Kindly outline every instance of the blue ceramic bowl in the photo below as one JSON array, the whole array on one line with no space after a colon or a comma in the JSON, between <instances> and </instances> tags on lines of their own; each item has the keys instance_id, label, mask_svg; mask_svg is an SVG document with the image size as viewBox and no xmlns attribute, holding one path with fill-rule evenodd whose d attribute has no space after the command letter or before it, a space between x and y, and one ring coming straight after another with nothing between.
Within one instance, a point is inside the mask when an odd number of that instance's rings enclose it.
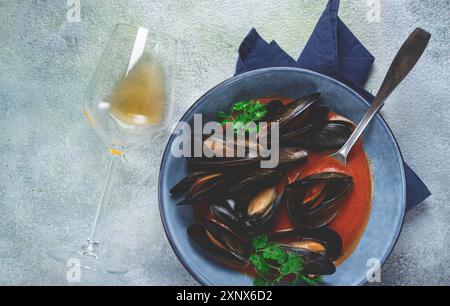
<instances>
[{"instance_id":1,"label":"blue ceramic bowl","mask_svg":"<svg viewBox=\"0 0 450 306\"><path fill-rule=\"evenodd\" d=\"M402 157L394 136L381 116L377 116L363 136L363 145L370 161L373 178L373 193L372 208L368 225L359 244L354 252L337 270L336 274L324 278L327 285L361 285L366 283L371 259L376 259L383 265L396 243L402 226L405 212L406 195L405 176ZM306 70L291 68L269 68L246 73L225 81L201 97L183 116L182 121L192 123L194 114L199 113L203 114L205 120L214 120L217 111L229 109L236 101L253 99L266 96L276 95L294 97L299 97L318 91L322 93L322 103L355 122L359 122L368 107L368 103L348 87L326 76ZM194 221L192 207L176 207L177 199L172 198L169 193L170 188L188 174L186 159L174 158L169 152L175 137L171 136L162 161L159 180L159 202L162 221L169 240L178 258L195 279L204 285L252 285L252 279L232 270L223 267L215 262L189 239L186 230Z\"/></svg>"}]
</instances>

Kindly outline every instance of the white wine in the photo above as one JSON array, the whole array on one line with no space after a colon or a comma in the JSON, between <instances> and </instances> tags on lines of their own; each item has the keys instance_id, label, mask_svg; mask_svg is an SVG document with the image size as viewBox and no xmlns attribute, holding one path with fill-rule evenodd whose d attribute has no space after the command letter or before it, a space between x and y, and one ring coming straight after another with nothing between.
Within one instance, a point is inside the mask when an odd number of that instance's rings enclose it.
<instances>
[{"instance_id":1,"label":"white wine","mask_svg":"<svg viewBox=\"0 0 450 306\"><path fill-rule=\"evenodd\" d=\"M160 63L155 59L148 55L143 55L132 69L119 80L113 89L110 99L110 114L122 124L136 126L156 125L160 124L164 116L164 79L163 70Z\"/></svg>"}]
</instances>

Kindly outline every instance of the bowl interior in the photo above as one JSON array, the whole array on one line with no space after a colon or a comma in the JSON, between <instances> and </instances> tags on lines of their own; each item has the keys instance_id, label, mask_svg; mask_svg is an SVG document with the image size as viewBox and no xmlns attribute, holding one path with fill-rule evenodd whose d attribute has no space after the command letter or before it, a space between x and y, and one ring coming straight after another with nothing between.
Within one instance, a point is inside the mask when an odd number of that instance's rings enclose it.
<instances>
[{"instance_id":1,"label":"bowl interior","mask_svg":"<svg viewBox=\"0 0 450 306\"><path fill-rule=\"evenodd\" d=\"M397 240L404 219L406 196L405 177L402 157L394 137L381 116L377 116L363 136L363 145L370 162L373 178L373 194L372 207L369 222L360 243L354 252L337 270L336 274L323 278L328 285L360 285L365 283L370 261L374 259L383 264L392 250ZM251 72L235 77L215 87L196 102L183 117L182 121L192 123L194 114L202 113L204 122L214 120L217 111L228 109L236 101L253 99L261 97L277 95L293 97L299 97L318 91L322 93L321 102L336 112L356 122L360 120L368 108L368 104L352 90L331 78L306 70L291 68L268 68ZM167 236L177 256L190 273L203 285L252 285L252 279L215 263L211 258L192 243L187 235L186 230L194 221L192 207L176 207L177 199L173 199L169 193L170 188L188 174L186 159L174 158L169 151L176 136L172 136L168 143L161 167L159 185L159 196L161 216Z\"/></svg>"}]
</instances>

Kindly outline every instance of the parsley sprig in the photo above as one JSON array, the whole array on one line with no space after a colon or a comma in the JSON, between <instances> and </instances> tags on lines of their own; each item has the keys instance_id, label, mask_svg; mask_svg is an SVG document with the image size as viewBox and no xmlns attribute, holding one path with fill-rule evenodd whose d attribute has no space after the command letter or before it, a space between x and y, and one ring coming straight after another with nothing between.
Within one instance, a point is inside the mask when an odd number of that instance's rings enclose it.
<instances>
[{"instance_id":1,"label":"parsley sprig","mask_svg":"<svg viewBox=\"0 0 450 306\"><path fill-rule=\"evenodd\" d=\"M235 104L231 107L230 114L228 114L222 111L217 113L217 117L223 127L229 124L232 124L232 127L236 133L243 133L247 132L251 133L258 132L259 128L260 127L252 128L247 125L251 122L257 123L267 115L267 111L266 106L258 101L251 100L247 101L241 101Z\"/></svg>"},{"instance_id":2,"label":"parsley sprig","mask_svg":"<svg viewBox=\"0 0 450 306\"><path fill-rule=\"evenodd\" d=\"M288 277L292 277L291 285L297 285L303 283L314 286L319 285L322 281L321 277L313 278L306 276L302 274L304 266L304 259L300 256L292 252L287 252L277 243L270 242L267 235L262 235L253 239L254 254L251 256L250 260L258 275L254 280L254 286L268 286L279 285Z\"/></svg>"}]
</instances>

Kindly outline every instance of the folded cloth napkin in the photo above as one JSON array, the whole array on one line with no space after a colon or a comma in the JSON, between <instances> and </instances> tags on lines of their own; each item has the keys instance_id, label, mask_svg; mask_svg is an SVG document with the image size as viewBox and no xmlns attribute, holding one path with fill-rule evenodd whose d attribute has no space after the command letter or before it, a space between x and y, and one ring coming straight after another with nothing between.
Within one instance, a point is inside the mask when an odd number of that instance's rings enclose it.
<instances>
[{"instance_id":1,"label":"folded cloth napkin","mask_svg":"<svg viewBox=\"0 0 450 306\"><path fill-rule=\"evenodd\" d=\"M330 0L313 33L298 60L296 61L280 48L275 41L268 43L260 37L256 30L252 29L239 48L239 56L236 71L236 75L253 70L270 67L297 67L312 70L327 75L344 83L353 89L369 102L373 101L375 97L363 88L375 58L360 42L338 16L339 0ZM405 162L405 167L407 190L407 210L411 210L432 194L422 181Z\"/></svg>"}]
</instances>

